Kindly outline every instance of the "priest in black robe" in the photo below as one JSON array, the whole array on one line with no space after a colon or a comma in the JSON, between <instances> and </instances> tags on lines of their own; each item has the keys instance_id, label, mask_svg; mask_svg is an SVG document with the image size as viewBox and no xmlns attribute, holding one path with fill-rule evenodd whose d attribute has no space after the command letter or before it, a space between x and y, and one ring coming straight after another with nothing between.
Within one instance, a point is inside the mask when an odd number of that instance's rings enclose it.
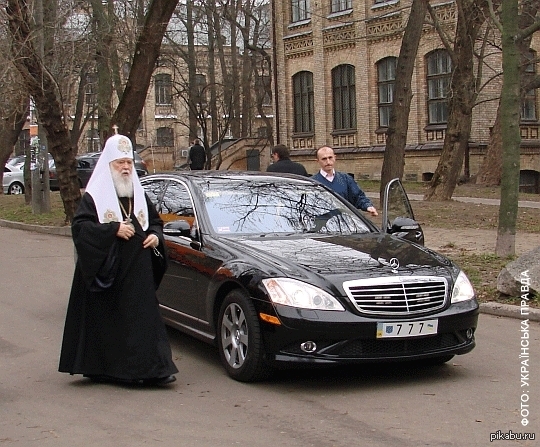
<instances>
[{"instance_id":1,"label":"priest in black robe","mask_svg":"<svg viewBox=\"0 0 540 447\"><path fill-rule=\"evenodd\" d=\"M133 166L133 150L129 138L114 134L107 142L85 191L72 223L72 235L76 250L76 264L65 324L59 367L60 372L83 375L97 381L158 385L172 383L175 379L174 374L178 371L173 361L166 329L160 314L155 290L163 273L154 271L155 265L164 264L163 222L142 188Z\"/></svg>"}]
</instances>

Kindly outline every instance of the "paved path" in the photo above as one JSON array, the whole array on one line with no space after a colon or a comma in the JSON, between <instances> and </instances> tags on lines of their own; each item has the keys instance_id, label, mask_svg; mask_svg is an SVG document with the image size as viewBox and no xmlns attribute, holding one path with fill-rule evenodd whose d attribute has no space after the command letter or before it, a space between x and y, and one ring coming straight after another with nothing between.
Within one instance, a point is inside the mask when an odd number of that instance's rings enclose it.
<instances>
[{"instance_id":1,"label":"paved path","mask_svg":"<svg viewBox=\"0 0 540 447\"><path fill-rule=\"evenodd\" d=\"M460 202L491 205L498 206L500 205L500 200L498 199L483 198L467 197L452 197L453 200ZM540 209L540 202L530 201L518 201L518 207L529 208L535 208ZM413 201L423 201L423 194L407 194L409 199ZM366 192L366 195L370 198L375 199L379 199L379 193L375 192Z\"/></svg>"}]
</instances>

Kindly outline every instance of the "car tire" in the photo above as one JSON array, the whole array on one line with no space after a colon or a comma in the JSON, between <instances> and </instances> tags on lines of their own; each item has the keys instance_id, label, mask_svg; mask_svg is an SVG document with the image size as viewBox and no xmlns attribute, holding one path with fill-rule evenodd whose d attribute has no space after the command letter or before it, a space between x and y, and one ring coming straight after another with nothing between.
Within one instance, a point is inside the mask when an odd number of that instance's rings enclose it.
<instances>
[{"instance_id":1,"label":"car tire","mask_svg":"<svg viewBox=\"0 0 540 447\"><path fill-rule=\"evenodd\" d=\"M8 194L16 195L25 193L24 192L24 187L21 183L17 182L15 182L11 184L8 189Z\"/></svg>"},{"instance_id":2,"label":"car tire","mask_svg":"<svg viewBox=\"0 0 540 447\"><path fill-rule=\"evenodd\" d=\"M260 326L254 306L247 295L240 290L233 290L226 297L221 306L218 321L218 345L220 357L223 365L230 377L241 382L250 382L263 380L270 375L270 369L264 360L264 354Z\"/></svg>"}]
</instances>

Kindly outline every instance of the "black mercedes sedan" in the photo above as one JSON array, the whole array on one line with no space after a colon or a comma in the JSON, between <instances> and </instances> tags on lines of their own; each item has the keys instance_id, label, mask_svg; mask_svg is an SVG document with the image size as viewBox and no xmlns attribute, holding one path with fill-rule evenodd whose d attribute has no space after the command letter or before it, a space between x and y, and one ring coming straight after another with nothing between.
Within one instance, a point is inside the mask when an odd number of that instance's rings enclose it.
<instances>
[{"instance_id":1,"label":"black mercedes sedan","mask_svg":"<svg viewBox=\"0 0 540 447\"><path fill-rule=\"evenodd\" d=\"M172 327L216 345L224 368L233 379L249 382L267 378L274 368L295 364L327 365L366 362L421 360L431 364L444 363L457 354L465 354L474 348L479 308L472 285L459 267L443 256L423 246L424 237L401 183L396 179L387 185L383 207L382 227L378 228L357 209L316 181L292 175L254 172L212 171L186 171L149 175L140 180L165 222L164 230L170 266L157 293L165 322Z\"/></svg>"}]
</instances>

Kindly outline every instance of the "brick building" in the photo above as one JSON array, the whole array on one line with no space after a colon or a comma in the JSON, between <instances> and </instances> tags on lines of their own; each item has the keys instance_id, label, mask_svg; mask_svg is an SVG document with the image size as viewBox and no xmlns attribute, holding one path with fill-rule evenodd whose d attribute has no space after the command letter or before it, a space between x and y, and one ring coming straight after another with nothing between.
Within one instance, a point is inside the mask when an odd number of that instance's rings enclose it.
<instances>
[{"instance_id":1,"label":"brick building","mask_svg":"<svg viewBox=\"0 0 540 447\"><path fill-rule=\"evenodd\" d=\"M407 21L412 0L273 0L275 77L274 84L276 141L290 146L292 157L304 164L310 173L318 170L314 154L316 149L325 144L333 146L338 154L338 168L350 172L357 178L379 179L395 78L395 65L399 54L402 34ZM429 180L437 165L445 134L447 114L446 89L451 73L451 61L435 29L425 23L412 80L412 99L405 162L405 178L409 180ZM499 52L492 51L483 68L484 84L474 111L468 160L471 175L475 174L483 159L495 118L501 84L501 57ZM537 185L540 170L539 99L536 91L531 91L522 106L522 153L521 162L522 178L532 178ZM431 1L440 24L447 30L452 30L457 17L454 1ZM533 48L540 51L540 32L533 39ZM536 64L530 64L527 71L536 72Z\"/></svg>"}]
</instances>

